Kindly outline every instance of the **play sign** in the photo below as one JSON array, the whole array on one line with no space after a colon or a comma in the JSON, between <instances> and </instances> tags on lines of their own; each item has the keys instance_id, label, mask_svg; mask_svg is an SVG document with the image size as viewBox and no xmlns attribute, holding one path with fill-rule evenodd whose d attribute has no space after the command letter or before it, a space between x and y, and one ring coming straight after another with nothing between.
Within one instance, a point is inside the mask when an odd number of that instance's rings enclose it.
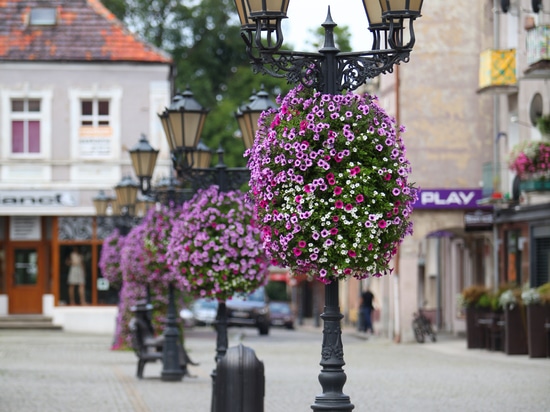
<instances>
[{"instance_id":1,"label":"play sign","mask_svg":"<svg viewBox=\"0 0 550 412\"><path fill-rule=\"evenodd\" d=\"M414 205L414 209L473 209L479 207L477 202L483 198L481 189L421 189L419 195L418 201Z\"/></svg>"}]
</instances>

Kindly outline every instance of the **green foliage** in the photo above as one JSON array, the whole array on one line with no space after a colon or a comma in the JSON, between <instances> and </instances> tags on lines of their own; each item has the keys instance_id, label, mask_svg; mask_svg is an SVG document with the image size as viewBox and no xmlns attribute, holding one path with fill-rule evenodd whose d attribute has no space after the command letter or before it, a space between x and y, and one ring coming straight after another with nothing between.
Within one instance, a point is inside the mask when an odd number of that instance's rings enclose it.
<instances>
[{"instance_id":1,"label":"green foliage","mask_svg":"<svg viewBox=\"0 0 550 412\"><path fill-rule=\"evenodd\" d=\"M541 302L548 304L550 304L550 282L549 282L542 285L537 288L537 292L539 293Z\"/></svg>"},{"instance_id":2,"label":"green foliage","mask_svg":"<svg viewBox=\"0 0 550 412\"><path fill-rule=\"evenodd\" d=\"M481 308L486 308L488 309L492 307L492 302L491 298L488 293L484 293L486 294L481 295L477 303L476 307Z\"/></svg>"},{"instance_id":3,"label":"green foliage","mask_svg":"<svg viewBox=\"0 0 550 412\"><path fill-rule=\"evenodd\" d=\"M490 307L490 300L488 296L488 291L486 287L481 285L473 285L466 288L462 291L462 299L464 307Z\"/></svg>"},{"instance_id":4,"label":"green foliage","mask_svg":"<svg viewBox=\"0 0 550 412\"><path fill-rule=\"evenodd\" d=\"M102 0L103 5L111 11L119 20L123 21L126 14L127 8L127 2L124 0Z\"/></svg>"},{"instance_id":5,"label":"green foliage","mask_svg":"<svg viewBox=\"0 0 550 412\"><path fill-rule=\"evenodd\" d=\"M550 135L550 115L544 115L540 117L539 117L537 121L537 126L540 132L544 135Z\"/></svg>"}]
</instances>

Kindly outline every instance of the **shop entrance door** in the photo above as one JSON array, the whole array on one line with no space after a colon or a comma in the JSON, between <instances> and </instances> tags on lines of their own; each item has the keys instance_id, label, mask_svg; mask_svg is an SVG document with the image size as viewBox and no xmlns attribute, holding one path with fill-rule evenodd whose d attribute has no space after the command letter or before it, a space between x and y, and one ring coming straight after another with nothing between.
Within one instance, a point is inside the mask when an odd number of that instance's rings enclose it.
<instances>
[{"instance_id":1,"label":"shop entrance door","mask_svg":"<svg viewBox=\"0 0 550 412\"><path fill-rule=\"evenodd\" d=\"M7 255L7 272L9 304L9 314L38 314L42 313L43 277L41 270L42 265L41 259L40 246L40 242L17 242L8 246Z\"/></svg>"}]
</instances>

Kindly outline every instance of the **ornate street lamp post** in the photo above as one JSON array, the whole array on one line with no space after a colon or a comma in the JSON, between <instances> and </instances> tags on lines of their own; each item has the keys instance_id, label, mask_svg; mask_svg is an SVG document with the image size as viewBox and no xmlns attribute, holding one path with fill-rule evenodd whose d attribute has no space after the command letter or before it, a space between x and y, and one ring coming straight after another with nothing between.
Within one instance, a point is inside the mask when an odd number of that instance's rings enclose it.
<instances>
[{"instance_id":1,"label":"ornate street lamp post","mask_svg":"<svg viewBox=\"0 0 550 412\"><path fill-rule=\"evenodd\" d=\"M97 196L93 198L93 203L96 210L96 214L103 217L108 215L108 209L110 205L115 225L123 236L127 235L133 225L133 220L135 216L135 212L142 207L143 200L137 200L138 184L129 176L125 176L114 188L117 197L108 196L102 189Z\"/></svg>"},{"instance_id":2,"label":"ornate street lamp post","mask_svg":"<svg viewBox=\"0 0 550 412\"><path fill-rule=\"evenodd\" d=\"M326 20L322 25L325 31L324 46L316 53L301 52L282 50L283 36L281 22L286 16L290 0L235 0L241 24L241 34L254 71L277 77L284 77L291 83L299 83L327 94L335 94L344 90L354 90L370 79L382 74L392 72L394 65L403 62L408 62L415 40L413 21L420 16L423 0L363 0L364 6L373 38L372 51L342 53L335 45L333 30L336 25L332 19L329 8ZM334 281L325 286L325 308L321 317L324 321L320 381L324 393L317 396L311 408L316 411L348 411L354 408L348 396L343 394L342 390L346 380L346 376L342 368L344 364L340 322L343 316L340 312L338 297L338 282Z\"/></svg>"},{"instance_id":3,"label":"ornate street lamp post","mask_svg":"<svg viewBox=\"0 0 550 412\"><path fill-rule=\"evenodd\" d=\"M204 108L195 100L192 92L188 88L184 93L176 95L173 99L171 104L163 113L159 115L170 146L174 168L182 180L190 182L194 191L201 188L206 188L214 184L218 186L221 192L225 192L238 189L249 180L249 169L242 167L228 168L223 161L223 151L220 147L217 151L218 162L214 168L210 167L212 153L208 147L200 142L200 137L208 110ZM243 141L246 149L251 146L257 125L258 118L263 111L276 106L270 101L266 92L262 90L250 99L250 103L240 107L235 115L243 136ZM215 323L217 335L215 363L225 356L228 346L226 305L222 300L218 305L218 310ZM216 367L211 374L213 383L212 410L215 410L215 391Z\"/></svg>"},{"instance_id":4,"label":"ornate street lamp post","mask_svg":"<svg viewBox=\"0 0 550 412\"><path fill-rule=\"evenodd\" d=\"M215 167L210 167L212 152L200 139L201 134L208 111L195 100L192 91L188 90L174 97L170 105L159 117L162 123L170 149L173 167L181 180L192 185L191 191L184 189L178 192L171 177L164 187L152 187L151 181L159 150L154 149L143 134L135 146L129 151L134 171L139 180L138 184L127 175L115 188L116 200L101 191L93 200L98 216L105 216L109 204L120 209L123 223L119 229L123 235L127 235L132 225L127 220L134 216L143 216L148 208L157 201L167 204L180 203L188 199L190 194L201 188L206 188L215 184L224 192L238 189L249 180L249 169L242 167L228 168L223 161L223 151L220 147L217 151L219 161ZM184 372L180 367L178 354L179 335L174 295L174 287L170 283L167 317L164 333L162 381L177 381L182 379ZM240 107L236 115L243 137L245 148L249 148L252 143L260 113L276 106L270 101L264 89L251 98L249 103ZM225 355L228 345L225 303L221 302L218 307L217 327L216 362ZM138 190L144 195L145 199L137 200ZM215 369L212 377L215 382Z\"/></svg>"}]
</instances>

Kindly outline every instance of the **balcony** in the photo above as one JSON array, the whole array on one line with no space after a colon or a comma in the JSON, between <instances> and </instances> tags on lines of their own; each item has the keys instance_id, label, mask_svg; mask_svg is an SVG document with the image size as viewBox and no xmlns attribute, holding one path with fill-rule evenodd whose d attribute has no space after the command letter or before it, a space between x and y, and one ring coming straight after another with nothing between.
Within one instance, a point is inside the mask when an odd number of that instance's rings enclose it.
<instances>
[{"instance_id":1,"label":"balcony","mask_svg":"<svg viewBox=\"0 0 550 412\"><path fill-rule=\"evenodd\" d=\"M525 76L529 78L550 78L550 25L540 25L528 30L526 38L526 47L528 68L524 72Z\"/></svg>"},{"instance_id":2,"label":"balcony","mask_svg":"<svg viewBox=\"0 0 550 412\"><path fill-rule=\"evenodd\" d=\"M499 50L489 49L480 53L479 84L478 94L509 94L518 92L516 72L516 49Z\"/></svg>"}]
</instances>

